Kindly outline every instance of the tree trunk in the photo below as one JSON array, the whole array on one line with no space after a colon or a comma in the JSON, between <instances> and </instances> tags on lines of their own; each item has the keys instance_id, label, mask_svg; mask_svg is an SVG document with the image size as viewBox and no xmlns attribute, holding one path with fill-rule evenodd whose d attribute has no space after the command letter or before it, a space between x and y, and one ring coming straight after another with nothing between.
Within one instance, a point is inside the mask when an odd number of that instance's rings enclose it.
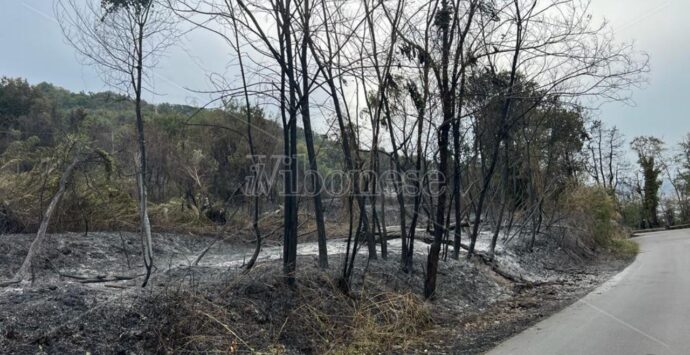
<instances>
[{"instance_id":1,"label":"tree trunk","mask_svg":"<svg viewBox=\"0 0 690 355\"><path fill-rule=\"evenodd\" d=\"M493 259L497 242L503 222L505 210L507 202L506 194L508 178L508 166L509 162L508 155L508 144L504 145L505 152L503 166L502 180L502 184L500 185L501 191L498 193L501 193L501 205L499 210L499 214L495 224L495 227L491 241L489 255L491 259Z\"/></svg>"},{"instance_id":2,"label":"tree trunk","mask_svg":"<svg viewBox=\"0 0 690 355\"><path fill-rule=\"evenodd\" d=\"M61 177L58 190L52 199L44 213L37 233L21 266L14 276L14 280L8 283L17 283L25 281L26 278L32 268L32 261L35 255L38 254L42 247L50 220L66 189L66 185L72 174L76 166L80 163L80 159L75 157L68 167L66 168Z\"/></svg>"},{"instance_id":3,"label":"tree trunk","mask_svg":"<svg viewBox=\"0 0 690 355\"><path fill-rule=\"evenodd\" d=\"M239 62L243 87L243 91L245 100L247 127L247 134L248 142L252 163L256 168L254 170L254 183L252 187L253 199L253 218L252 225L256 240L255 250L250 260L246 266L247 271L251 270L255 264L261 251L262 238L258 223L259 217L259 197L258 192L259 180L257 163L252 131L252 114L247 85L246 77L239 39L237 22L234 16L232 20L235 34L235 45Z\"/></svg>"},{"instance_id":4,"label":"tree trunk","mask_svg":"<svg viewBox=\"0 0 690 355\"><path fill-rule=\"evenodd\" d=\"M289 101L287 106L289 117L287 128L287 148L289 172L286 176L285 197L285 213L287 217L285 221L284 250L284 272L288 285L294 285L295 279L297 244L298 207L297 192L297 177L298 172L297 159L297 96L295 84L294 58L292 44L292 36L290 26L291 12L289 8L282 9L283 27L283 34L286 63L286 68L285 73L288 79Z\"/></svg>"},{"instance_id":5,"label":"tree trunk","mask_svg":"<svg viewBox=\"0 0 690 355\"><path fill-rule=\"evenodd\" d=\"M301 61L302 77L303 85L301 103L301 112L308 156L311 182L316 222L317 227L318 241L319 267L323 269L328 268L328 257L326 235L321 194L321 182L317 164L313 140L313 131L311 126L309 100L310 84L310 79L308 75L308 48L310 39L309 20L311 11L309 0L304 0L303 25L303 37Z\"/></svg>"},{"instance_id":6,"label":"tree trunk","mask_svg":"<svg viewBox=\"0 0 690 355\"><path fill-rule=\"evenodd\" d=\"M146 183L147 161L143 117L141 103L142 99L143 51L144 25L140 23L139 27L137 59L135 93L135 107L136 115L137 137L139 149L139 160L138 164L139 168L137 174L138 178L139 198L139 204L144 262L146 269L146 275L141 287L146 287L152 271L153 265L153 252L151 230L147 207L147 190Z\"/></svg>"},{"instance_id":7,"label":"tree trunk","mask_svg":"<svg viewBox=\"0 0 690 355\"><path fill-rule=\"evenodd\" d=\"M351 129L345 125L344 116L340 103L339 93L335 83L332 65L329 60L328 62L322 62L312 42L310 40L309 45L314 58L317 64L321 68L328 87L328 92L333 102L335 114L341 135L341 143L346 167L349 172L354 172L354 159L350 145ZM343 266L343 275L341 280L341 287L346 290L349 288L349 281L358 243L359 235L362 230L365 234L369 234L368 222L366 217L365 200L360 192L356 174L353 178L353 191L349 197L350 211L350 218L352 218L352 200L356 198L360 214L360 224L365 226L357 229L354 243L352 243L352 233L348 239L346 257ZM329 26L327 20L324 23L328 53L328 58L334 58L333 53ZM322 0L322 8L324 12L324 18L329 18L326 11L327 7L324 0ZM351 244L354 244L352 250L352 254L349 256ZM347 257L351 256L351 261Z\"/></svg>"},{"instance_id":8,"label":"tree trunk","mask_svg":"<svg viewBox=\"0 0 690 355\"><path fill-rule=\"evenodd\" d=\"M449 28L450 24L443 24L442 32L441 83L440 81L441 100L443 115L443 121L439 128L439 141L438 145L439 153L439 168L442 178L438 181L439 191L437 202L434 230L434 240L431 245L428 256L426 275L424 286L424 295L426 299L430 298L435 292L436 288L436 281L438 269L439 255L445 231L445 217L447 193L446 189L447 183L446 178L448 175L448 151L450 126L453 120L453 102L454 98L449 83L449 67L450 47ZM443 0L442 5L442 11L450 11L447 0Z\"/></svg>"},{"instance_id":9,"label":"tree trunk","mask_svg":"<svg viewBox=\"0 0 690 355\"><path fill-rule=\"evenodd\" d=\"M461 156L460 137L460 128L465 90L465 72L464 65L461 74L461 80L459 98L458 97L459 102L457 112L457 116L453 121L453 132L454 166L453 189L454 201L455 223L456 227L454 231L453 255L453 259L459 259L459 255L461 247L461 240L462 228L460 228L462 217L462 213L461 172L460 160Z\"/></svg>"},{"instance_id":10,"label":"tree trunk","mask_svg":"<svg viewBox=\"0 0 690 355\"><path fill-rule=\"evenodd\" d=\"M386 197L385 192L382 188L378 190L381 191L381 197L380 206L381 210L379 216L380 216L379 220L381 225L381 247L382 258L387 259L387 243L388 237L386 220L385 215L386 217Z\"/></svg>"},{"instance_id":11,"label":"tree trunk","mask_svg":"<svg viewBox=\"0 0 690 355\"><path fill-rule=\"evenodd\" d=\"M483 183L479 198L475 212L474 225L472 231L470 245L467 258L471 258L474 252L480 224L483 207L491 180L495 170L499 154L500 145L505 136L508 123L515 86L515 82L518 74L518 67L522 41L523 24L520 9L519 2L516 0L514 2L516 13L516 24L517 28L516 43L513 55L509 83L504 100L498 130L495 141L489 169L484 176Z\"/></svg>"}]
</instances>

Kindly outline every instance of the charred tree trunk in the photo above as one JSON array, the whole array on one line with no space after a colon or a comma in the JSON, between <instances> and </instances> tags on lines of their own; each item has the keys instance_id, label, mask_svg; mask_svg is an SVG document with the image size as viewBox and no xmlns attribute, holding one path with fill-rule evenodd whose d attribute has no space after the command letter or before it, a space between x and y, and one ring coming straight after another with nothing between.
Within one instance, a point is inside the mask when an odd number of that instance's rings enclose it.
<instances>
[{"instance_id":1,"label":"charred tree trunk","mask_svg":"<svg viewBox=\"0 0 690 355\"><path fill-rule=\"evenodd\" d=\"M313 140L313 132L311 124L309 101L310 83L308 72L308 51L310 36L309 20L311 15L310 0L304 0L303 25L303 37L301 59L302 80L303 84L301 101L300 104L309 164L309 169L310 181L313 191L312 190L317 229L318 241L319 266L323 269L328 268L328 257L325 226L321 193L322 182L318 173L318 168Z\"/></svg>"},{"instance_id":2,"label":"charred tree trunk","mask_svg":"<svg viewBox=\"0 0 690 355\"><path fill-rule=\"evenodd\" d=\"M136 72L135 97L136 124L137 130L137 137L139 152L138 173L137 171L139 194L139 208L141 224L142 244L144 260L144 264L146 268L146 274L141 287L146 287L153 268L153 251L151 229L148 213L147 204L148 199L147 196L146 177L147 171L147 159L145 138L142 109L142 91L143 61L144 57L143 48L144 28L144 24L139 24L138 45L136 56L137 60Z\"/></svg>"},{"instance_id":3,"label":"charred tree trunk","mask_svg":"<svg viewBox=\"0 0 690 355\"><path fill-rule=\"evenodd\" d=\"M298 217L297 180L298 176L297 153L297 96L295 84L294 56L292 44L292 37L290 25L292 15L289 6L281 9L283 24L283 38L285 42L286 73L288 80L289 99L288 106L289 119L288 124L288 159L289 173L287 174L286 195L285 197L286 201L285 212L288 216L285 227L286 232L284 240L285 247L284 264L284 271L287 283L292 286L295 282L295 277L297 250L297 243L298 233L297 229L298 221Z\"/></svg>"},{"instance_id":4,"label":"charred tree trunk","mask_svg":"<svg viewBox=\"0 0 690 355\"><path fill-rule=\"evenodd\" d=\"M514 4L516 12L516 41L512 61L509 84L505 94L498 130L495 139L490 165L487 172L484 173L483 183L475 211L474 222L468 254L468 258L472 257L475 247L481 221L481 215L483 211L483 207L489 187L497 165L500 145L505 136L508 124L517 75L520 54L522 47L523 26L519 1L515 0Z\"/></svg>"},{"instance_id":5,"label":"charred tree trunk","mask_svg":"<svg viewBox=\"0 0 690 355\"><path fill-rule=\"evenodd\" d=\"M502 173L502 182L500 186L501 199L498 217L495 223L494 230L490 246L489 257L493 259L497 242L501 229L507 202L506 193L507 195L508 171L509 158L508 149L508 144L506 143L504 147L505 150Z\"/></svg>"},{"instance_id":6,"label":"charred tree trunk","mask_svg":"<svg viewBox=\"0 0 690 355\"><path fill-rule=\"evenodd\" d=\"M238 29L235 16L232 19L235 36L235 48L237 52L241 74L245 104L245 110L247 125L247 139L252 160L254 176L254 182L252 188L253 199L252 216L252 226L256 239L256 243L254 252L250 260L246 266L247 271L251 270L255 264L261 251L262 242L262 238L258 223L260 210L258 190L259 182L258 170L252 128L252 113L247 85L246 76L242 54L239 40Z\"/></svg>"},{"instance_id":7,"label":"charred tree trunk","mask_svg":"<svg viewBox=\"0 0 690 355\"><path fill-rule=\"evenodd\" d=\"M0 284L0 285L7 284L19 283L24 281L32 268L32 262L36 254L38 254L42 247L51 218L54 213L57 206L65 192L67 183L71 176L75 168L80 162L80 158L74 158L70 165L66 168L61 177L58 190L47 207L44 213L37 233L21 266L15 275L13 280L9 282Z\"/></svg>"},{"instance_id":8,"label":"charred tree trunk","mask_svg":"<svg viewBox=\"0 0 690 355\"><path fill-rule=\"evenodd\" d=\"M382 258L387 259L387 243L388 237L386 219L386 197L384 189L380 189L381 195L380 206L381 210L379 215L380 225L381 225L380 230L382 240L381 241L381 248Z\"/></svg>"},{"instance_id":9,"label":"charred tree trunk","mask_svg":"<svg viewBox=\"0 0 690 355\"><path fill-rule=\"evenodd\" d=\"M328 92L333 102L335 115L341 135L341 143L346 167L349 172L354 172L354 158L352 153L351 140L352 133L349 127L345 123L344 114L340 102L339 92L336 85L332 65L330 61L334 56L333 48L331 40L331 34L328 21L324 21L327 47L327 54L328 61L324 62L320 59L318 52L311 41L309 43L310 49L317 64L321 69L327 84ZM349 197L350 213L350 219L353 215L352 206L353 200L357 200L360 218L360 225L355 232L354 244L352 240L352 232L348 238L347 245L346 257L344 261L342 278L340 281L342 289L346 291L349 289L349 284L360 236L363 232L369 238L374 239L370 234L368 222L366 215L365 200L360 191L358 183L358 176L353 176L353 190ZM322 0L322 8L324 12L324 18L328 19L327 8L325 0Z\"/></svg>"},{"instance_id":10,"label":"charred tree trunk","mask_svg":"<svg viewBox=\"0 0 690 355\"><path fill-rule=\"evenodd\" d=\"M456 227L454 231L453 255L453 259L459 259L459 255L461 247L461 240L462 228L460 228L462 217L462 205L461 182L461 160L460 131L463 103L465 92L465 68L463 67L461 74L461 78L458 109L457 112L457 116L453 121L453 134L454 164L453 189L454 201L455 223Z\"/></svg>"},{"instance_id":11,"label":"charred tree trunk","mask_svg":"<svg viewBox=\"0 0 690 355\"><path fill-rule=\"evenodd\" d=\"M438 148L439 150L439 170L442 175L438 182L439 189L436 210L434 230L434 239L430 247L427 263L426 276L424 286L424 296L428 299L435 293L439 259L441 245L445 231L445 214L447 194L446 187L447 185L446 178L448 171L448 155L449 133L453 118L453 94L450 89L448 68L449 70L450 44L449 31L450 19L447 23L441 23L442 39L442 53L440 73L441 80L440 85L443 116L443 121L440 127ZM447 0L443 0L441 10L446 13L451 13Z\"/></svg>"}]
</instances>

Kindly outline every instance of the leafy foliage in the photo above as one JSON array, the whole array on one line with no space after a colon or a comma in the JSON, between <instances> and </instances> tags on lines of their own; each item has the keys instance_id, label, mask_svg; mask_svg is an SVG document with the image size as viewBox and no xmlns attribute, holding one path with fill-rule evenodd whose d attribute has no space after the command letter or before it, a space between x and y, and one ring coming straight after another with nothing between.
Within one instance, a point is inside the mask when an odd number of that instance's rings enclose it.
<instances>
[{"instance_id":1,"label":"leafy foliage","mask_svg":"<svg viewBox=\"0 0 690 355\"><path fill-rule=\"evenodd\" d=\"M625 230L621 223L621 218L615 200L605 188L599 186L591 187L579 185L571 189L565 201L564 210L571 214L571 220L576 222L574 229L580 230L581 238L589 241L590 245L596 248L608 249L623 256L633 256L637 254L638 248L636 243L628 240Z\"/></svg>"},{"instance_id":2,"label":"leafy foliage","mask_svg":"<svg viewBox=\"0 0 690 355\"><path fill-rule=\"evenodd\" d=\"M0 100L2 104L0 142L0 186L6 209L30 231L36 227L44 204L56 186L61 163L66 159L68 148L78 141L92 152L94 165L81 170L74 178L63 200L59 214L52 225L55 230L134 229L137 224L133 159L136 149L133 121L133 103L126 97L110 93L73 93L46 83L33 86L21 79L4 78L0 83ZM147 179L151 200L152 222L156 227L192 229L225 222L243 197L236 193L249 173L249 151L245 136L244 112L236 105L230 104L222 108L204 110L182 105L152 105L144 102L143 109L149 151ZM279 127L259 109L252 109L258 154L269 156L278 152L281 146ZM326 156L324 167L340 165L339 158ZM333 141L316 142L329 147Z\"/></svg>"},{"instance_id":3,"label":"leafy foliage","mask_svg":"<svg viewBox=\"0 0 690 355\"><path fill-rule=\"evenodd\" d=\"M642 170L644 181L642 211L642 222L644 227L656 227L660 225L658 215L659 198L658 193L662 183L660 179L661 171L658 161L659 155L663 149L663 142L657 138L653 137L637 137L631 142L632 148L638 153L638 161Z\"/></svg>"}]
</instances>

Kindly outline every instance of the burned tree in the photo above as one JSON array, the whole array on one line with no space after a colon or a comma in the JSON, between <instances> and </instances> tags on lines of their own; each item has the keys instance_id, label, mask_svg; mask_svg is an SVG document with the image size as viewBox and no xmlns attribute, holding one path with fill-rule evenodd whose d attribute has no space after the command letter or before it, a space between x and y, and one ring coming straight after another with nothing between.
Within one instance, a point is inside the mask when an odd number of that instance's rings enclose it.
<instances>
[{"instance_id":1,"label":"burned tree","mask_svg":"<svg viewBox=\"0 0 690 355\"><path fill-rule=\"evenodd\" d=\"M151 227L148 214L147 181L147 157L144 124L145 119L142 111L143 95L146 90L147 80L152 77L151 69L155 66L160 55L175 42L176 32L174 17L155 0L104 0L98 3L89 2L85 4L76 0L59 0L54 7L65 37L87 63L97 65L105 82L113 87L129 95L134 104L138 151L135 157L141 234L146 276L141 286L146 286L154 266Z\"/></svg>"},{"instance_id":2,"label":"burned tree","mask_svg":"<svg viewBox=\"0 0 690 355\"><path fill-rule=\"evenodd\" d=\"M621 167L621 158L624 140L620 132L617 127L607 128L601 120L594 120L589 129L589 138L587 148L589 155L589 162L588 171L596 183L613 194L616 191L619 184L619 178Z\"/></svg>"}]
</instances>

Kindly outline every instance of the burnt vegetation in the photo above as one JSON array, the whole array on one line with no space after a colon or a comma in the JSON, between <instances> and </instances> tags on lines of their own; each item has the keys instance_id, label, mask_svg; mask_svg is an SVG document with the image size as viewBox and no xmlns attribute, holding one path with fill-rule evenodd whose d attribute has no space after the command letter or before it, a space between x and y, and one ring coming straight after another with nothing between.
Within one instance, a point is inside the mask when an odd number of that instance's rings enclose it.
<instances>
[{"instance_id":1,"label":"burnt vegetation","mask_svg":"<svg viewBox=\"0 0 690 355\"><path fill-rule=\"evenodd\" d=\"M0 80L0 285L0 350L182 353L239 352L361 353L423 351L477 352L483 350L590 289L633 257L637 246L628 240L632 229L690 224L690 141L670 149L655 137L638 137L627 143L618 129L593 118L592 102L630 99L631 91L644 83L648 58L629 44L616 42L608 26L594 21L586 1L485 0L380 1L273 0L269 1L106 0L87 4L74 0L59 0L55 9L67 41L87 64L99 69L111 92L75 93L47 83L31 84L19 77ZM149 103L145 99L158 63L188 30L219 37L227 47L231 74L213 76L212 100L202 107ZM30 316L30 306L46 315L51 306L61 308L68 319L47 315L24 326L16 318ZM659 195L663 179L672 183L673 195ZM628 146L639 161L626 162Z\"/></svg>"}]
</instances>

